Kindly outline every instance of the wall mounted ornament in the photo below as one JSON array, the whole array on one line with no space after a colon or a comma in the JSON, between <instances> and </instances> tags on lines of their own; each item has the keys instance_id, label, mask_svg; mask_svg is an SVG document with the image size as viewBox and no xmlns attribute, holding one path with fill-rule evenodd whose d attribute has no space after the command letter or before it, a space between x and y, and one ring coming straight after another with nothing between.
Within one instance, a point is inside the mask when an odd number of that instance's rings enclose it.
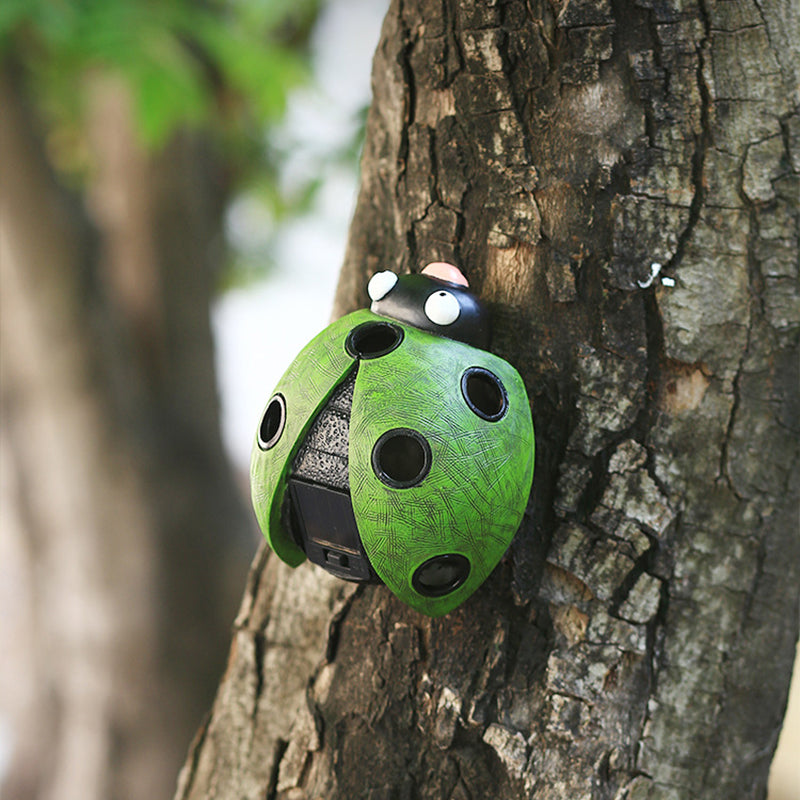
<instances>
[{"instance_id":1,"label":"wall mounted ornament","mask_svg":"<svg viewBox=\"0 0 800 800\"><path fill-rule=\"evenodd\" d=\"M251 464L251 489L256 518L271 548L286 563L295 567L307 559L342 579L383 583L400 599L428 616L442 616L457 607L483 583L505 553L520 524L533 481L534 435L529 402L521 377L509 363L488 351L490 335L487 310L469 290L462 273L451 265L436 262L418 274L398 276L387 271L374 274L368 287L372 307L346 315L326 328L303 349L277 385L258 426Z\"/></svg>"}]
</instances>

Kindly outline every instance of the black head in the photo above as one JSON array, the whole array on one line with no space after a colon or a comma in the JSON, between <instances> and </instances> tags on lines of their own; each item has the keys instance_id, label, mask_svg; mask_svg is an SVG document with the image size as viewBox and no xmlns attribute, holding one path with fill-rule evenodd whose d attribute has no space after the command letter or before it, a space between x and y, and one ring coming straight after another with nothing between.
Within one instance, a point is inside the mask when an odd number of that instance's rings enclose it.
<instances>
[{"instance_id":1,"label":"black head","mask_svg":"<svg viewBox=\"0 0 800 800\"><path fill-rule=\"evenodd\" d=\"M372 301L371 308L373 312L439 335L464 342L480 349L488 350L491 335L488 309L465 286L423 274L399 275L388 271L378 273L370 280L368 291Z\"/></svg>"}]
</instances>

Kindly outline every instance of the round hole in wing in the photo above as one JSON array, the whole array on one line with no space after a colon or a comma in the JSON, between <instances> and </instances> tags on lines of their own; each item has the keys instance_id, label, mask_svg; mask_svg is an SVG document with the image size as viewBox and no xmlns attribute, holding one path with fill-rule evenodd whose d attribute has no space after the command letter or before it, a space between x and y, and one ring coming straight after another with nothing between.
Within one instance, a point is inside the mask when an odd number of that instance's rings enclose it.
<instances>
[{"instance_id":1,"label":"round hole in wing","mask_svg":"<svg viewBox=\"0 0 800 800\"><path fill-rule=\"evenodd\" d=\"M386 322L366 322L353 329L348 336L345 344L348 354L360 359L371 359L380 357L391 352L399 346L403 338L403 330L399 326Z\"/></svg>"},{"instance_id":2,"label":"round hole in wing","mask_svg":"<svg viewBox=\"0 0 800 800\"><path fill-rule=\"evenodd\" d=\"M478 416L488 421L497 421L505 414L508 407L508 398L505 388L499 378L487 369L476 367L471 367L462 375L461 386L462 394L470 409Z\"/></svg>"},{"instance_id":3,"label":"round hole in wing","mask_svg":"<svg viewBox=\"0 0 800 800\"><path fill-rule=\"evenodd\" d=\"M284 397L279 393L272 397L267 406L261 420L258 431L258 445L263 450L268 450L274 446L280 438L285 426L286 416L286 405Z\"/></svg>"},{"instance_id":4,"label":"round hole in wing","mask_svg":"<svg viewBox=\"0 0 800 800\"><path fill-rule=\"evenodd\" d=\"M386 432L377 440L372 453L372 463L375 473L382 482L394 488L408 488L419 484L429 472L431 464L431 451L427 440L419 433L410 429L398 428Z\"/></svg>"},{"instance_id":5,"label":"round hole in wing","mask_svg":"<svg viewBox=\"0 0 800 800\"><path fill-rule=\"evenodd\" d=\"M469 574L471 566L469 561L465 556L458 554L443 554L429 559L419 566L415 571L412 578L412 586L419 593L427 597L440 597L452 592L465 582Z\"/></svg>"}]
</instances>

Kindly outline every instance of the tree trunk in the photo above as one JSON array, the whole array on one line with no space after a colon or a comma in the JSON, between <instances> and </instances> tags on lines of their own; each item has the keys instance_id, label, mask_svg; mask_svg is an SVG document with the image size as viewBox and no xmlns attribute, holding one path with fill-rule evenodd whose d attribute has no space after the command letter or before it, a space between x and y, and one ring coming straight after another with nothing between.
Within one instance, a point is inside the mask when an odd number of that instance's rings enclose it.
<instances>
[{"instance_id":1,"label":"tree trunk","mask_svg":"<svg viewBox=\"0 0 800 800\"><path fill-rule=\"evenodd\" d=\"M202 207L200 200L221 194L195 184L207 177L209 160L196 137L177 139L155 165L136 145L120 85L96 87L92 127L93 185L91 217L78 197L65 191L51 167L17 70L4 63L0 79L0 268L2 276L2 481L4 610L0 696L14 749L2 790L17 799L102 800L115 797L145 800L171 793L188 738L210 702L222 665L234 607L230 569L242 559L248 531L220 443L208 313L213 267L218 260L221 207Z\"/></svg>"},{"instance_id":2,"label":"tree trunk","mask_svg":"<svg viewBox=\"0 0 800 800\"><path fill-rule=\"evenodd\" d=\"M237 624L226 677L182 774L176 798L537 798L762 798L785 706L797 632L800 571L798 456L798 175L800 164L798 5L773 2L477 2L473 0L396 0L389 9L373 68L374 101L369 117L359 199L335 306L336 315L366 304L366 278L377 269L415 270L441 258L459 264L495 314L494 350L520 368L532 399L538 459L528 513L508 555L480 591L448 617L432 621L403 606L383 587L352 588L305 565L293 572L262 553L254 564Z\"/></svg>"}]
</instances>

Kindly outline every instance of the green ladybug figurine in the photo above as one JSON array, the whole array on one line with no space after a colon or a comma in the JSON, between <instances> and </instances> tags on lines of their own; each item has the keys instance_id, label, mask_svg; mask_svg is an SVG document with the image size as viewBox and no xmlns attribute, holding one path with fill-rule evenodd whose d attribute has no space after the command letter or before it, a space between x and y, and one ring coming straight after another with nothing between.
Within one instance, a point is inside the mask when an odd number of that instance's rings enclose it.
<instances>
[{"instance_id":1,"label":"green ladybug figurine","mask_svg":"<svg viewBox=\"0 0 800 800\"><path fill-rule=\"evenodd\" d=\"M534 462L534 434L529 403L522 378L510 364L489 352L488 312L470 291L461 272L452 265L435 262L418 274L398 276L390 271L376 273L367 285L372 307L352 313L331 324L302 350L280 381L260 420L251 462L252 499L258 522L272 549L285 562L295 567L307 558L336 576L353 581L384 583L399 599L428 616L443 616L464 602L486 579L506 551L521 522L531 488Z\"/></svg>"}]
</instances>

